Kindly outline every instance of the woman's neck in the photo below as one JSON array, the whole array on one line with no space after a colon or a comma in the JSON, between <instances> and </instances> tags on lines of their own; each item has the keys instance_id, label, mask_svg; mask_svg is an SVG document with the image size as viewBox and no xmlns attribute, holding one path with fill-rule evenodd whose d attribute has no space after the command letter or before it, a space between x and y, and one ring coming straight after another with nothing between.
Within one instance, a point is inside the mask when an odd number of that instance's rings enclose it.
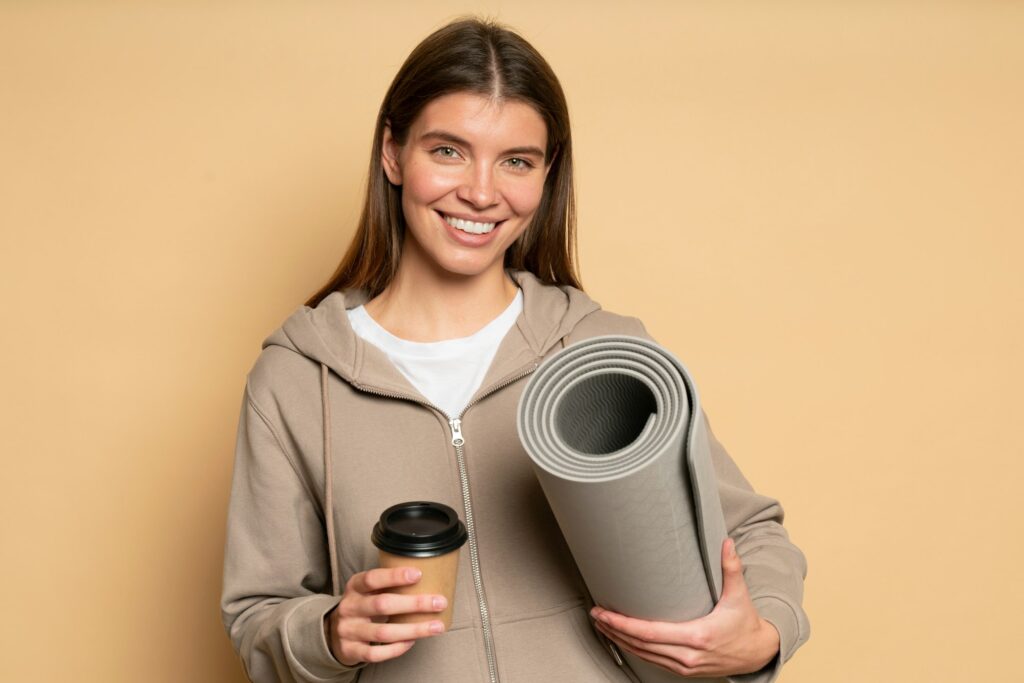
<instances>
[{"instance_id":1,"label":"woman's neck","mask_svg":"<svg viewBox=\"0 0 1024 683\"><path fill-rule=\"evenodd\" d=\"M509 305L516 294L517 286L506 274L500 262L478 275L457 275L427 264L417 265L403 258L394 279L381 294L366 304L366 309L373 319L393 335L410 341L429 342L468 336L479 330L496 317Z\"/></svg>"}]
</instances>

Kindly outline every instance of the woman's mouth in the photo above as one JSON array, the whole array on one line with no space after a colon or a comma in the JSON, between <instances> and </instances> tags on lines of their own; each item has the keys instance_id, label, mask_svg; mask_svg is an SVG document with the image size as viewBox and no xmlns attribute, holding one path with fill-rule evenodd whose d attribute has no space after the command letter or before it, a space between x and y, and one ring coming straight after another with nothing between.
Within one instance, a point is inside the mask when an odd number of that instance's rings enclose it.
<instances>
[{"instance_id":1,"label":"woman's mouth","mask_svg":"<svg viewBox=\"0 0 1024 683\"><path fill-rule=\"evenodd\" d=\"M501 221L495 222L477 222L463 219L441 213L442 218L452 227L463 232L478 235L490 233Z\"/></svg>"}]
</instances>

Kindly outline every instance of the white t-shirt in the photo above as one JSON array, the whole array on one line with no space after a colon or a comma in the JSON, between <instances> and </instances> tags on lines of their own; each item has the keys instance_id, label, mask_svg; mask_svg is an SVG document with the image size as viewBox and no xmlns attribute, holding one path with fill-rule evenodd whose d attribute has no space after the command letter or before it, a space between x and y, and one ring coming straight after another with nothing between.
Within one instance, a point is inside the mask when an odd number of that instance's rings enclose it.
<instances>
[{"instance_id":1,"label":"white t-shirt","mask_svg":"<svg viewBox=\"0 0 1024 683\"><path fill-rule=\"evenodd\" d=\"M382 350L402 374L432 403L443 410L450 417L459 416L472 396L480 386L502 340L522 310L522 291L518 290L514 299L502 313L478 331L470 336L434 342L415 342L396 337L382 327L360 306L347 311L350 324L357 335Z\"/></svg>"}]
</instances>

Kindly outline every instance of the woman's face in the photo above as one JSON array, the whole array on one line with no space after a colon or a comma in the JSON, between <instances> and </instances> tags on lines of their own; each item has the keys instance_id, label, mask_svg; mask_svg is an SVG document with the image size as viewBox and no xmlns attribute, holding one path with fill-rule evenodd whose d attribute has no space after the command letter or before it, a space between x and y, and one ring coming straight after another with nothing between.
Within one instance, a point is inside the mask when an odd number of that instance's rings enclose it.
<instances>
[{"instance_id":1,"label":"woman's face","mask_svg":"<svg viewBox=\"0 0 1024 683\"><path fill-rule=\"evenodd\" d=\"M402 257L455 274L472 276L503 267L504 252L526 229L539 206L550 161L544 157L548 133L543 119L530 105L517 101L498 101L465 92L443 95L426 105L409 130L405 144L399 147L387 127L384 132L383 165L390 182L402 186L402 207L407 227Z\"/></svg>"}]
</instances>

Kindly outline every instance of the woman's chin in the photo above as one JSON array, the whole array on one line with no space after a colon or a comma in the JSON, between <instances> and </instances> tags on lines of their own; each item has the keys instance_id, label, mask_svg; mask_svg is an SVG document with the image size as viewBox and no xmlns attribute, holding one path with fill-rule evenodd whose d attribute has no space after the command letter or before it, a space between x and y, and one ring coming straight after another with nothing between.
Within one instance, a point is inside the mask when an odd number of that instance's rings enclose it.
<instances>
[{"instance_id":1,"label":"woman's chin","mask_svg":"<svg viewBox=\"0 0 1024 683\"><path fill-rule=\"evenodd\" d=\"M409 240L404 247L402 257L414 271L430 271L441 277L462 278L472 278L504 271L504 250L495 248L498 244L493 242L487 249L467 247L449 244L442 241L432 243L423 248L420 243Z\"/></svg>"},{"instance_id":2,"label":"woman's chin","mask_svg":"<svg viewBox=\"0 0 1024 683\"><path fill-rule=\"evenodd\" d=\"M445 259L437 263L439 268L446 273L454 277L471 278L485 275L494 271L503 269L503 258L496 261L482 261L478 259Z\"/></svg>"}]
</instances>

